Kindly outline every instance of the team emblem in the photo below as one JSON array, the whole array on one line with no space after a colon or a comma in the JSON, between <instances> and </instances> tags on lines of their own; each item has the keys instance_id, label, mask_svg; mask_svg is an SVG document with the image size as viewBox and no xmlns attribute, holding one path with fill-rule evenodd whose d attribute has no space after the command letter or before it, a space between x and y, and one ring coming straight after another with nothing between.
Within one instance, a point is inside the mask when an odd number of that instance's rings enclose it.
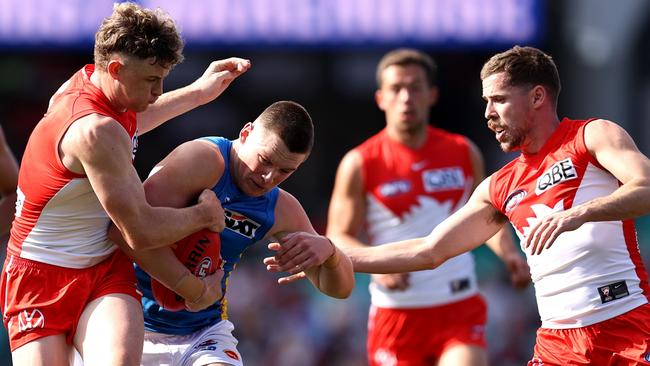
<instances>
[{"instance_id":1,"label":"team emblem","mask_svg":"<svg viewBox=\"0 0 650 366\"><path fill-rule=\"evenodd\" d=\"M507 213L511 211L518 206L519 203L524 199L527 194L527 192L526 191L522 189L518 189L511 193L509 195L506 199L504 205L504 212Z\"/></svg>"}]
</instances>

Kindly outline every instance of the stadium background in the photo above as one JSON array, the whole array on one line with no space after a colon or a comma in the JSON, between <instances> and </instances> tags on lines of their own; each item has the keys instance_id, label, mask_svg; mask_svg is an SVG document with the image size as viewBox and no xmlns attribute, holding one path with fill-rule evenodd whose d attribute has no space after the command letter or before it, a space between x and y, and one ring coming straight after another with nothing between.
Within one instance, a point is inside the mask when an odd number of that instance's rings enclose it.
<instances>
[{"instance_id":1,"label":"stadium background","mask_svg":"<svg viewBox=\"0 0 650 366\"><path fill-rule=\"evenodd\" d=\"M441 100L432 112L432 124L466 135L478 144L485 156L488 173L496 170L515 155L502 153L484 122L479 69L490 55L516 44L537 46L555 56L563 83L559 106L560 115L576 118L599 117L613 120L626 127L646 156L650 148L650 3L642 0L584 0L562 1L526 0L239 0L196 0L182 1L138 1L145 6L166 8L178 22L187 41L186 61L174 69L164 84L166 91L187 84L200 75L211 60L234 56L249 58L254 67L216 101L197 109L140 138L135 164L143 179L151 167L181 142L208 134L235 138L240 127L274 101L288 99L302 103L310 112L316 125L316 145L311 157L282 187L299 198L319 232L324 232L328 202L337 164L345 152L384 126L383 116L373 102L375 66L382 54L395 47L408 46L423 49L437 60L440 73ZM235 334L247 364L275 366L365 365L365 341L368 300L366 275L357 275L357 286L351 298L343 301L320 296L306 283L280 287L275 282L276 275L266 273L260 259L268 253L260 243L247 252L234 274L229 291L229 315L236 326ZM92 60L92 36L102 18L110 14L112 1L48 0L0 0L0 121L14 154L20 159L29 134L46 109L48 98L73 72ZM519 293L511 289L502 265L487 248L475 250L481 289L489 304L488 344L492 365L522 365L529 358L539 322L532 288ZM650 257L650 217L638 219L640 243L647 267ZM0 365L11 364L6 348L0 355Z\"/></svg>"}]
</instances>

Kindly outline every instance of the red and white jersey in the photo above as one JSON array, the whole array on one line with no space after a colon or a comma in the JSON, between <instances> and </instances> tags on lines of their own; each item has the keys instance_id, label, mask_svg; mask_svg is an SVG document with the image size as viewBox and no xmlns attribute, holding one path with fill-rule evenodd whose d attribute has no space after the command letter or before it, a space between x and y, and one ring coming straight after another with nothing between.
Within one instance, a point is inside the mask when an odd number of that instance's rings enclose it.
<instances>
[{"instance_id":1,"label":"red and white jersey","mask_svg":"<svg viewBox=\"0 0 650 366\"><path fill-rule=\"evenodd\" d=\"M473 185L473 170L468 143L465 137L428 126L428 139L420 149L414 150L390 139L385 129L355 148L362 157L362 177L367 200L366 215L366 226L370 243L374 245L426 236L440 223L464 204L471 193ZM469 252L449 260L441 266L433 270L419 271L410 273L410 287L404 291L389 291L374 283L370 284L371 303L376 306L387 308L406 308L434 306L462 300L476 294L477 288L473 257Z\"/></svg>"},{"instance_id":2,"label":"red and white jersey","mask_svg":"<svg viewBox=\"0 0 650 366\"><path fill-rule=\"evenodd\" d=\"M106 236L110 220L93 190L86 176L73 173L64 166L60 158L58 147L64 134L72 123L82 117L94 113L111 117L120 123L132 139L134 151L137 146L137 130L136 113L130 110L122 113L114 111L105 95L89 81L94 69L94 65L87 65L61 86L52 98L47 112L32 132L25 150L20 168L17 193L16 214L12 227L8 250L9 254L36 261L71 268L85 268L101 262L117 248Z\"/></svg>"},{"instance_id":3,"label":"red and white jersey","mask_svg":"<svg viewBox=\"0 0 650 366\"><path fill-rule=\"evenodd\" d=\"M622 221L588 222L576 230L560 234L551 248L545 250L539 255L527 255L533 281L535 285L537 302L542 323L542 327L560 329L586 326L615 317L648 302L648 289L647 276L640 257L633 220ZM605 170L587 150L584 139L584 127L591 121L579 121L564 119L554 133L537 154L523 154L493 175L490 184L490 198L494 206L509 218L522 242L534 225L549 214L565 210L603 196L609 195L619 187L620 183L612 174Z\"/></svg>"}]
</instances>

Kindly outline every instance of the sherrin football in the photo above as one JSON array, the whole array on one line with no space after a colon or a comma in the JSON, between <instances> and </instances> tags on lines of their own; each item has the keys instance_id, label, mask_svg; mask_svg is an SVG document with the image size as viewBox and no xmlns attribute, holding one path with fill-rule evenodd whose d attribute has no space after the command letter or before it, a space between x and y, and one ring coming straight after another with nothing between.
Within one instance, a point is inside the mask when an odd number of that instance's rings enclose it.
<instances>
[{"instance_id":1,"label":"sherrin football","mask_svg":"<svg viewBox=\"0 0 650 366\"><path fill-rule=\"evenodd\" d=\"M207 229L203 229L177 242L173 251L177 258L196 276L201 278L213 273L222 266L222 261L220 253L221 245L220 237L219 233L211 231ZM185 309L185 299L168 288L153 278L151 278L151 287L154 298L160 306L169 311L179 311Z\"/></svg>"}]
</instances>

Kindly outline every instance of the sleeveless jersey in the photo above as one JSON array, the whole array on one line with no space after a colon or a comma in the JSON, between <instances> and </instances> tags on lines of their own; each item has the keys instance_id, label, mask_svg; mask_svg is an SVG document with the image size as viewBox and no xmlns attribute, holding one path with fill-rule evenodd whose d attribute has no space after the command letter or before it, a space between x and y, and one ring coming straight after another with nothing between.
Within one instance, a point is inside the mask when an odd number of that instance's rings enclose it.
<instances>
[{"instance_id":1,"label":"sleeveless jersey","mask_svg":"<svg viewBox=\"0 0 650 366\"><path fill-rule=\"evenodd\" d=\"M94 65L86 65L62 86L52 98L48 110L31 134L22 159L17 191L16 215L12 226L8 249L9 254L36 261L71 268L87 268L100 262L110 255L117 247L106 237L110 219L101 205L86 176L73 173L64 166L60 157L58 147L64 134L72 123L85 116L95 113L110 117L120 123L131 138L134 152L137 147L137 130L136 113L132 111L118 112L113 109L103 92L91 83L90 77L94 70Z\"/></svg>"},{"instance_id":2,"label":"sleeveless jersey","mask_svg":"<svg viewBox=\"0 0 650 366\"><path fill-rule=\"evenodd\" d=\"M543 327L559 329L583 327L615 317L648 302L648 289L647 276L640 257L633 220L623 221L588 222L576 230L560 234L551 248L545 250L539 255L528 255L528 261L536 291L537 302ZM493 175L490 184L490 199L494 206L508 217L523 243L533 226L546 216L610 194L620 186L620 182L600 165L587 149L584 140L584 128L591 120L581 121L564 119L553 134L537 154L523 154Z\"/></svg>"},{"instance_id":3,"label":"sleeveless jersey","mask_svg":"<svg viewBox=\"0 0 650 366\"><path fill-rule=\"evenodd\" d=\"M471 193L473 185L473 170L467 140L462 136L428 126L426 143L416 151L390 139L385 129L355 148L362 158L362 172L366 202L366 228L372 245L426 236L440 223L464 204ZM476 294L478 290L474 270L474 261L471 253L465 253L449 260L434 270L419 271L410 273L410 287L404 291L390 291L372 281L370 285L371 301L373 305L386 308L408 308L440 305L462 300Z\"/></svg>"},{"instance_id":4,"label":"sleeveless jersey","mask_svg":"<svg viewBox=\"0 0 650 366\"><path fill-rule=\"evenodd\" d=\"M280 190L276 187L260 197L251 197L244 194L237 188L230 172L230 161L232 141L219 137L206 137L205 139L217 145L224 159L224 174L212 189L220 200L226 216L226 226L221 235L221 252L224 274L221 284L224 297L214 304L199 312L190 312L183 310L175 312L168 311L160 307L155 301L151 291L150 276L136 266L139 287L143 294L142 302L146 329L151 331L169 334L189 334L216 323L227 318L227 301L225 297L228 285L228 279L245 249L264 238L275 222L275 208Z\"/></svg>"}]
</instances>

